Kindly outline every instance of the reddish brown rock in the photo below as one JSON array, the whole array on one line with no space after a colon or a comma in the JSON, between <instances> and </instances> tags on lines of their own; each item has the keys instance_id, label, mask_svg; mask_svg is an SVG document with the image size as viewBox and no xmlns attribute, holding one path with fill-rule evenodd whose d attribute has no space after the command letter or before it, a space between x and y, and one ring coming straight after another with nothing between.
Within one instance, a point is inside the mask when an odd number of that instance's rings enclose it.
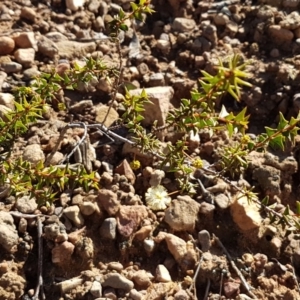
<instances>
[{"instance_id":1,"label":"reddish brown rock","mask_svg":"<svg viewBox=\"0 0 300 300\"><path fill-rule=\"evenodd\" d=\"M13 40L14 40L17 47L22 48L34 48L37 52L37 42L34 35L34 32L20 32L22 33L17 33L12 36Z\"/></svg>"},{"instance_id":2,"label":"reddish brown rock","mask_svg":"<svg viewBox=\"0 0 300 300\"><path fill-rule=\"evenodd\" d=\"M240 282L238 281L229 281L225 282L223 287L226 298L234 298L239 294Z\"/></svg>"},{"instance_id":3,"label":"reddish brown rock","mask_svg":"<svg viewBox=\"0 0 300 300\"><path fill-rule=\"evenodd\" d=\"M125 175L125 176L131 184L134 184L136 179L135 175L131 167L126 159L125 159L121 162L122 163L115 168L115 172L121 175Z\"/></svg>"},{"instance_id":4,"label":"reddish brown rock","mask_svg":"<svg viewBox=\"0 0 300 300\"><path fill-rule=\"evenodd\" d=\"M16 50L14 54L15 58L21 65L26 66L31 66L34 62L35 54L35 50L32 48L29 48L25 49L20 49Z\"/></svg>"},{"instance_id":5,"label":"reddish brown rock","mask_svg":"<svg viewBox=\"0 0 300 300\"><path fill-rule=\"evenodd\" d=\"M120 203L117 197L117 194L110 190L105 189L101 189L98 194L98 199L97 197L98 204L99 206L104 208L105 211L111 216L113 216L119 211L120 207Z\"/></svg>"},{"instance_id":6,"label":"reddish brown rock","mask_svg":"<svg viewBox=\"0 0 300 300\"><path fill-rule=\"evenodd\" d=\"M13 39L12 38L3 36L4 37L0 37L0 55L5 55L9 54L13 51L15 47L15 43Z\"/></svg>"},{"instance_id":7,"label":"reddish brown rock","mask_svg":"<svg viewBox=\"0 0 300 300\"><path fill-rule=\"evenodd\" d=\"M142 205L137 205L127 206L123 205L125 206L121 206L119 211L117 215L118 230L120 234L126 237L128 237L135 232L141 223L143 219L144 219L148 216L148 212L146 207Z\"/></svg>"}]
</instances>

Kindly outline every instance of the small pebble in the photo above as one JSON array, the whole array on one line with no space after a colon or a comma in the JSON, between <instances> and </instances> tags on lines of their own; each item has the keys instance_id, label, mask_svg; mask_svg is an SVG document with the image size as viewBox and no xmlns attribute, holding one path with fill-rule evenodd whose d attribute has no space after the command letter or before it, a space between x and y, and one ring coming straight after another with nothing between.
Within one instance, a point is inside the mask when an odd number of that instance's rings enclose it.
<instances>
[{"instance_id":1,"label":"small pebble","mask_svg":"<svg viewBox=\"0 0 300 300\"><path fill-rule=\"evenodd\" d=\"M129 292L134 286L133 282L122 275L118 273L110 273L104 276L103 288L104 287L113 287L111 288L126 290L124 291Z\"/></svg>"},{"instance_id":2,"label":"small pebble","mask_svg":"<svg viewBox=\"0 0 300 300\"><path fill-rule=\"evenodd\" d=\"M3 36L1 37L0 38L0 55L4 55L9 54L13 51L15 47L15 43L13 39L9 37Z\"/></svg>"},{"instance_id":3,"label":"small pebble","mask_svg":"<svg viewBox=\"0 0 300 300\"><path fill-rule=\"evenodd\" d=\"M30 196L23 196L19 198L16 203L16 208L17 208L19 212L21 212L25 214L30 214L34 212L37 208L38 206L35 198L30 198Z\"/></svg>"},{"instance_id":4,"label":"small pebble","mask_svg":"<svg viewBox=\"0 0 300 300\"><path fill-rule=\"evenodd\" d=\"M34 9L29 7L25 7L27 6L23 7L22 6L21 13L21 18L23 18L29 21L34 22L36 17L36 13Z\"/></svg>"},{"instance_id":5,"label":"small pebble","mask_svg":"<svg viewBox=\"0 0 300 300\"><path fill-rule=\"evenodd\" d=\"M109 262L107 267L109 267L107 268L111 270L115 270L119 272L120 272L124 269L123 265L119 262Z\"/></svg>"},{"instance_id":6,"label":"small pebble","mask_svg":"<svg viewBox=\"0 0 300 300\"><path fill-rule=\"evenodd\" d=\"M198 240L201 246L201 250L204 252L210 251L209 250L211 246L210 234L207 230L203 230L198 233Z\"/></svg>"},{"instance_id":7,"label":"small pebble","mask_svg":"<svg viewBox=\"0 0 300 300\"><path fill-rule=\"evenodd\" d=\"M6 63L1 63L1 67L5 73L9 74L10 73L17 73L21 71L22 69L22 65L16 62L4 62ZM2 89L3 91L3 86Z\"/></svg>"},{"instance_id":8,"label":"small pebble","mask_svg":"<svg viewBox=\"0 0 300 300\"><path fill-rule=\"evenodd\" d=\"M132 289L129 294L130 297L134 300L142 300L143 298L143 294L136 290L137 289Z\"/></svg>"},{"instance_id":9,"label":"small pebble","mask_svg":"<svg viewBox=\"0 0 300 300\"><path fill-rule=\"evenodd\" d=\"M93 281L90 291L90 292L94 297L98 297L97 298L102 296L102 288L101 283L95 280L96 281Z\"/></svg>"},{"instance_id":10,"label":"small pebble","mask_svg":"<svg viewBox=\"0 0 300 300\"><path fill-rule=\"evenodd\" d=\"M83 202L80 206L80 210L83 215L88 216L92 215L94 213L96 209L95 204L89 201L87 201Z\"/></svg>"},{"instance_id":11,"label":"small pebble","mask_svg":"<svg viewBox=\"0 0 300 300\"><path fill-rule=\"evenodd\" d=\"M67 218L73 222L75 226L80 227L84 225L84 220L80 212L80 210L78 206L77 205L73 205L73 206L68 207L64 209L64 214Z\"/></svg>"},{"instance_id":12,"label":"small pebble","mask_svg":"<svg viewBox=\"0 0 300 300\"><path fill-rule=\"evenodd\" d=\"M108 218L104 220L101 226L99 231L100 235L101 238L105 238L107 239L114 240L116 237L116 232L117 222L115 218Z\"/></svg>"},{"instance_id":13,"label":"small pebble","mask_svg":"<svg viewBox=\"0 0 300 300\"><path fill-rule=\"evenodd\" d=\"M144 270L139 270L133 275L132 279L136 285L140 287L145 289L149 287L151 284L151 280L152 280L154 276L153 275L149 273Z\"/></svg>"},{"instance_id":14,"label":"small pebble","mask_svg":"<svg viewBox=\"0 0 300 300\"><path fill-rule=\"evenodd\" d=\"M172 281L170 274L166 267L163 265L158 265L156 269L156 280L160 282L168 282Z\"/></svg>"},{"instance_id":15,"label":"small pebble","mask_svg":"<svg viewBox=\"0 0 300 300\"><path fill-rule=\"evenodd\" d=\"M277 48L273 48L270 53L270 56L274 58L276 58L280 56L280 53L278 49Z\"/></svg>"}]
</instances>

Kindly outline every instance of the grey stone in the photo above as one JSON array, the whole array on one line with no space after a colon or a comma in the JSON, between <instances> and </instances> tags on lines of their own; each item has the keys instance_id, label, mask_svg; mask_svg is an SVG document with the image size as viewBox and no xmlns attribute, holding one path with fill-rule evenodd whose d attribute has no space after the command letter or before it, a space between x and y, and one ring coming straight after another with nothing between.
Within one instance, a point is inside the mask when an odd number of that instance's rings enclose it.
<instances>
[{"instance_id":1,"label":"grey stone","mask_svg":"<svg viewBox=\"0 0 300 300\"><path fill-rule=\"evenodd\" d=\"M33 79L34 77L38 77L41 73L36 67L32 67L30 68L29 68L25 70L24 69L23 76L23 80L27 80L26 81Z\"/></svg>"},{"instance_id":2,"label":"grey stone","mask_svg":"<svg viewBox=\"0 0 300 300\"><path fill-rule=\"evenodd\" d=\"M135 289L132 289L129 294L130 298L134 300L142 300L144 296L142 296L144 295Z\"/></svg>"},{"instance_id":3,"label":"grey stone","mask_svg":"<svg viewBox=\"0 0 300 300\"><path fill-rule=\"evenodd\" d=\"M18 226L18 231L21 233L25 233L27 230L27 220L24 218L20 218L20 220Z\"/></svg>"},{"instance_id":4,"label":"grey stone","mask_svg":"<svg viewBox=\"0 0 300 300\"><path fill-rule=\"evenodd\" d=\"M44 237L49 240L59 242L63 242L68 240L68 236L66 232L66 229L64 225L60 223L54 223L44 226Z\"/></svg>"},{"instance_id":5,"label":"grey stone","mask_svg":"<svg viewBox=\"0 0 300 300\"><path fill-rule=\"evenodd\" d=\"M151 177L149 183L152 186L156 186L160 184L162 180L165 176L165 172L162 170L155 170L151 175Z\"/></svg>"},{"instance_id":6,"label":"grey stone","mask_svg":"<svg viewBox=\"0 0 300 300\"><path fill-rule=\"evenodd\" d=\"M196 25L195 21L193 19L183 18L175 18L172 25L172 29L175 31L182 32L187 32L192 30L195 29Z\"/></svg>"},{"instance_id":7,"label":"grey stone","mask_svg":"<svg viewBox=\"0 0 300 300\"><path fill-rule=\"evenodd\" d=\"M111 126L119 117L119 115L117 111L113 108L110 108L110 111L109 108L109 107L105 105L95 106L96 114L96 122L101 123L106 119L104 125L107 127ZM108 116L107 114L109 112Z\"/></svg>"},{"instance_id":8,"label":"grey stone","mask_svg":"<svg viewBox=\"0 0 300 300\"><path fill-rule=\"evenodd\" d=\"M146 252L150 254L154 249L155 247L155 242L151 239L144 239L143 242L143 246Z\"/></svg>"},{"instance_id":9,"label":"grey stone","mask_svg":"<svg viewBox=\"0 0 300 300\"><path fill-rule=\"evenodd\" d=\"M13 110L15 107L14 102L15 98L12 94L8 93L0 93L0 104L4 105L9 108Z\"/></svg>"},{"instance_id":10,"label":"grey stone","mask_svg":"<svg viewBox=\"0 0 300 300\"><path fill-rule=\"evenodd\" d=\"M77 205L73 205L73 206L68 207L64 209L64 214L68 219L72 221L75 226L79 227L84 225L84 220L80 212L80 210L78 206Z\"/></svg>"},{"instance_id":11,"label":"grey stone","mask_svg":"<svg viewBox=\"0 0 300 300\"><path fill-rule=\"evenodd\" d=\"M174 300L189 300L190 298L190 297L185 290L182 289L178 291L174 296Z\"/></svg>"},{"instance_id":12,"label":"grey stone","mask_svg":"<svg viewBox=\"0 0 300 300\"><path fill-rule=\"evenodd\" d=\"M100 228L100 234L101 238L105 238L107 239L114 240L116 237L116 232L117 222L115 218L108 218L104 220Z\"/></svg>"},{"instance_id":13,"label":"grey stone","mask_svg":"<svg viewBox=\"0 0 300 300\"><path fill-rule=\"evenodd\" d=\"M0 92L2 89L3 84L7 77L7 76L6 72L0 71Z\"/></svg>"},{"instance_id":14,"label":"grey stone","mask_svg":"<svg viewBox=\"0 0 300 300\"><path fill-rule=\"evenodd\" d=\"M172 229L178 231L191 231L195 228L195 224L198 218L199 208L200 210L200 204L187 195L183 196L178 196L177 199L173 200L167 210L166 208L164 221L169 224Z\"/></svg>"},{"instance_id":15,"label":"grey stone","mask_svg":"<svg viewBox=\"0 0 300 300\"><path fill-rule=\"evenodd\" d=\"M12 16L8 13L2 13L0 16L0 21L5 22L11 21L12 20Z\"/></svg>"},{"instance_id":16,"label":"grey stone","mask_svg":"<svg viewBox=\"0 0 300 300\"><path fill-rule=\"evenodd\" d=\"M154 121L157 121L157 126L161 126L165 125L166 117L169 111L170 104L172 97L173 99L174 92L173 88L169 86L159 86L157 87L153 87L144 89L148 97L151 102L144 105L145 111L142 113L145 119L142 122L144 126L152 125ZM130 94L134 96L137 95L141 95L142 89L130 90Z\"/></svg>"},{"instance_id":17,"label":"grey stone","mask_svg":"<svg viewBox=\"0 0 300 300\"><path fill-rule=\"evenodd\" d=\"M193 44L192 45L193 52L198 55L201 55L203 52L210 51L211 47L212 47L212 43L206 39L207 38L201 36L195 39Z\"/></svg>"},{"instance_id":18,"label":"grey stone","mask_svg":"<svg viewBox=\"0 0 300 300\"><path fill-rule=\"evenodd\" d=\"M209 250L211 246L210 234L207 230L203 230L198 233L198 240L200 244L201 248L202 251L205 252Z\"/></svg>"},{"instance_id":19,"label":"grey stone","mask_svg":"<svg viewBox=\"0 0 300 300\"><path fill-rule=\"evenodd\" d=\"M279 26L280 25L282 29L293 30L299 28L300 17L299 12L295 11L289 14L279 22ZM300 0L295 0L298 1Z\"/></svg>"},{"instance_id":20,"label":"grey stone","mask_svg":"<svg viewBox=\"0 0 300 300\"><path fill-rule=\"evenodd\" d=\"M24 160L29 162L34 166L36 166L40 161L44 162L45 160L45 156L43 151L42 150L40 145L38 144L33 144L26 146L23 153L23 158Z\"/></svg>"},{"instance_id":21,"label":"grey stone","mask_svg":"<svg viewBox=\"0 0 300 300\"><path fill-rule=\"evenodd\" d=\"M104 276L104 278L103 287L110 286L108 287L112 287L116 289L121 289L127 292L129 292L134 287L134 283L133 282L122 275L118 273L110 273Z\"/></svg>"},{"instance_id":22,"label":"grey stone","mask_svg":"<svg viewBox=\"0 0 300 300\"><path fill-rule=\"evenodd\" d=\"M151 280L155 277L150 273L148 272L143 269L139 270L134 273L132 278L133 282L141 288L143 289L147 289L151 284Z\"/></svg>"},{"instance_id":23,"label":"grey stone","mask_svg":"<svg viewBox=\"0 0 300 300\"><path fill-rule=\"evenodd\" d=\"M94 19L93 26L97 32L98 32L105 28L105 26L103 18L100 16L99 15L96 19L95 21Z\"/></svg>"},{"instance_id":24,"label":"grey stone","mask_svg":"<svg viewBox=\"0 0 300 300\"><path fill-rule=\"evenodd\" d=\"M44 36L48 39L55 43L60 41L64 41L69 39L63 34L59 32L49 32ZM61 63L61 60L58 62ZM66 62L65 60L64 62Z\"/></svg>"},{"instance_id":25,"label":"grey stone","mask_svg":"<svg viewBox=\"0 0 300 300\"><path fill-rule=\"evenodd\" d=\"M38 52L52 59L58 54L58 48L55 43L48 38L44 36L42 36L38 41L37 46L38 44Z\"/></svg>"},{"instance_id":26,"label":"grey stone","mask_svg":"<svg viewBox=\"0 0 300 300\"><path fill-rule=\"evenodd\" d=\"M226 25L229 20L229 17L225 14L221 13L217 13L219 14L216 14L213 20L214 20L214 23L218 26L222 26Z\"/></svg>"},{"instance_id":27,"label":"grey stone","mask_svg":"<svg viewBox=\"0 0 300 300\"><path fill-rule=\"evenodd\" d=\"M156 280L159 282L168 282L172 281L170 274L166 267L163 265L161 264L157 266L156 271Z\"/></svg>"},{"instance_id":28,"label":"grey stone","mask_svg":"<svg viewBox=\"0 0 300 300\"><path fill-rule=\"evenodd\" d=\"M230 35L230 37L234 37L237 32L238 32L238 24L234 22L229 20L226 25L226 29L227 29Z\"/></svg>"},{"instance_id":29,"label":"grey stone","mask_svg":"<svg viewBox=\"0 0 300 300\"><path fill-rule=\"evenodd\" d=\"M87 201L83 202L80 206L80 210L83 215L88 216L92 215L95 212L96 208L94 203L90 201Z\"/></svg>"},{"instance_id":30,"label":"grey stone","mask_svg":"<svg viewBox=\"0 0 300 300\"><path fill-rule=\"evenodd\" d=\"M216 195L214 198L215 203L220 207L218 208L225 209L229 207L231 203L229 199L225 194L221 193L221 194Z\"/></svg>"},{"instance_id":31,"label":"grey stone","mask_svg":"<svg viewBox=\"0 0 300 300\"><path fill-rule=\"evenodd\" d=\"M272 58L276 58L280 56L280 51L276 48L274 48L270 51L270 55Z\"/></svg>"},{"instance_id":32,"label":"grey stone","mask_svg":"<svg viewBox=\"0 0 300 300\"><path fill-rule=\"evenodd\" d=\"M6 115L8 113L12 111L11 109L4 105L0 104L0 118L4 120L7 120Z\"/></svg>"},{"instance_id":33,"label":"grey stone","mask_svg":"<svg viewBox=\"0 0 300 300\"><path fill-rule=\"evenodd\" d=\"M98 81L96 88L98 89L96 90L102 91L106 93L107 93L111 92L112 88L108 81L106 79L102 78Z\"/></svg>"},{"instance_id":34,"label":"grey stone","mask_svg":"<svg viewBox=\"0 0 300 300\"><path fill-rule=\"evenodd\" d=\"M72 11L76 11L80 8L85 4L85 0L66 0L66 4L67 8L71 10Z\"/></svg>"},{"instance_id":35,"label":"grey stone","mask_svg":"<svg viewBox=\"0 0 300 300\"><path fill-rule=\"evenodd\" d=\"M93 53L96 49L96 43L92 42L86 43L82 43L74 41L61 41L56 43L57 49L58 47L59 57L64 58L72 60L77 57L81 57L84 56L89 53Z\"/></svg>"},{"instance_id":36,"label":"grey stone","mask_svg":"<svg viewBox=\"0 0 300 300\"><path fill-rule=\"evenodd\" d=\"M49 161L47 162L51 165L58 165L62 161L64 157L63 153L62 153L58 151L56 151L51 157ZM48 160L48 157L47 158Z\"/></svg>"},{"instance_id":37,"label":"grey stone","mask_svg":"<svg viewBox=\"0 0 300 300\"><path fill-rule=\"evenodd\" d=\"M22 64L24 66L31 66L34 62L35 54L35 50L32 48L22 49L20 48L14 52L14 56L18 63Z\"/></svg>"},{"instance_id":38,"label":"grey stone","mask_svg":"<svg viewBox=\"0 0 300 300\"><path fill-rule=\"evenodd\" d=\"M99 9L101 1L97 0L91 0L88 6L88 9L90 12L97 13Z\"/></svg>"},{"instance_id":39,"label":"grey stone","mask_svg":"<svg viewBox=\"0 0 300 300\"><path fill-rule=\"evenodd\" d=\"M100 282L95 280L96 281L93 281L90 291L91 294L95 297L101 297L102 295L102 287Z\"/></svg>"},{"instance_id":40,"label":"grey stone","mask_svg":"<svg viewBox=\"0 0 300 300\"><path fill-rule=\"evenodd\" d=\"M214 213L215 207L213 204L205 202L203 202L202 204L201 202L200 213L203 215L207 218L209 219L212 218Z\"/></svg>"},{"instance_id":41,"label":"grey stone","mask_svg":"<svg viewBox=\"0 0 300 300\"><path fill-rule=\"evenodd\" d=\"M70 111L73 112L77 113L82 112L88 108L92 108L93 107L93 103L92 100L83 100L81 101L80 101L76 103L70 107Z\"/></svg>"},{"instance_id":42,"label":"grey stone","mask_svg":"<svg viewBox=\"0 0 300 300\"><path fill-rule=\"evenodd\" d=\"M119 272L121 272L124 268L124 267L120 262L116 262L112 261L114 262L109 262L107 266L107 268L111 270L115 270Z\"/></svg>"},{"instance_id":43,"label":"grey stone","mask_svg":"<svg viewBox=\"0 0 300 300\"><path fill-rule=\"evenodd\" d=\"M161 39L159 39L158 41L157 39L156 47L164 53L168 53L171 49L171 45L170 41Z\"/></svg>"},{"instance_id":44,"label":"grey stone","mask_svg":"<svg viewBox=\"0 0 300 300\"><path fill-rule=\"evenodd\" d=\"M281 194L280 193L281 174L280 170L277 169L271 166L265 165L254 169L252 175L253 179L257 181L263 190L267 193L272 196Z\"/></svg>"},{"instance_id":45,"label":"grey stone","mask_svg":"<svg viewBox=\"0 0 300 300\"><path fill-rule=\"evenodd\" d=\"M3 62L5 63L1 63L1 67L4 71L4 72L8 74L11 73L17 73L21 71L22 69L22 65L16 62Z\"/></svg>"},{"instance_id":46,"label":"grey stone","mask_svg":"<svg viewBox=\"0 0 300 300\"><path fill-rule=\"evenodd\" d=\"M202 36L208 40L215 45L216 44L218 40L217 35L217 30L216 26L209 23L203 22L201 23L202 35ZM228 24L227 25L228 27Z\"/></svg>"},{"instance_id":47,"label":"grey stone","mask_svg":"<svg viewBox=\"0 0 300 300\"><path fill-rule=\"evenodd\" d=\"M28 214L32 213L36 210L38 206L35 198L30 198L30 197L25 195L18 199L17 198L16 207L21 213Z\"/></svg>"},{"instance_id":48,"label":"grey stone","mask_svg":"<svg viewBox=\"0 0 300 300\"><path fill-rule=\"evenodd\" d=\"M0 243L3 248L7 251L10 252L14 252L19 242L19 237L17 233L16 227L15 227L13 218L10 213L2 211L0 211Z\"/></svg>"},{"instance_id":49,"label":"grey stone","mask_svg":"<svg viewBox=\"0 0 300 300\"><path fill-rule=\"evenodd\" d=\"M154 73L150 75L148 79L148 85L151 87L159 86L163 86L165 85L165 81L164 74L162 73Z\"/></svg>"}]
</instances>

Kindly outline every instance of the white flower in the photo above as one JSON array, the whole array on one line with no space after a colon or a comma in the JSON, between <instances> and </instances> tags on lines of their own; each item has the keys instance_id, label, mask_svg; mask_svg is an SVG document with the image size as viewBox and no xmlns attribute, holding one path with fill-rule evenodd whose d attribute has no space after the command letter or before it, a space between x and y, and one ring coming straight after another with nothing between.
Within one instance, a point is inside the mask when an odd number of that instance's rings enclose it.
<instances>
[{"instance_id":1,"label":"white flower","mask_svg":"<svg viewBox=\"0 0 300 300\"><path fill-rule=\"evenodd\" d=\"M148 206L153 210L163 210L167 208L167 207L171 202L171 197L169 197L166 189L161 185L156 185L158 186L148 188L148 189L145 195L145 199Z\"/></svg>"}]
</instances>

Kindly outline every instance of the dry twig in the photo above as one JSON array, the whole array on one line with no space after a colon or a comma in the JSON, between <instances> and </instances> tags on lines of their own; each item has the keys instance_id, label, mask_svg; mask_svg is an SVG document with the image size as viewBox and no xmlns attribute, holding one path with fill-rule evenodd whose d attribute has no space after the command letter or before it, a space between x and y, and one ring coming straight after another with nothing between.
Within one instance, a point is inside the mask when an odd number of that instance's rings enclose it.
<instances>
[{"instance_id":1,"label":"dry twig","mask_svg":"<svg viewBox=\"0 0 300 300\"><path fill-rule=\"evenodd\" d=\"M37 220L37 228L38 248L38 262L37 283L34 295L32 299L34 300L38 300L40 295L40 299L45 300L45 295L43 289L43 279L42 275L43 257L43 243L42 239L43 229L43 224L41 218L42 214L37 215L33 214L25 214L15 211L10 211L10 214L15 217L28 219L32 219L36 218Z\"/></svg>"},{"instance_id":2,"label":"dry twig","mask_svg":"<svg viewBox=\"0 0 300 300\"><path fill-rule=\"evenodd\" d=\"M231 265L231 266L235 271L241 280L242 284L247 291L250 296L254 299L257 299L255 295L251 292L251 290L255 289L251 287L247 282L243 275L237 267L234 262L232 258L227 250L223 244L218 237L214 235L213 237L215 242L220 246L226 255Z\"/></svg>"}]
</instances>

